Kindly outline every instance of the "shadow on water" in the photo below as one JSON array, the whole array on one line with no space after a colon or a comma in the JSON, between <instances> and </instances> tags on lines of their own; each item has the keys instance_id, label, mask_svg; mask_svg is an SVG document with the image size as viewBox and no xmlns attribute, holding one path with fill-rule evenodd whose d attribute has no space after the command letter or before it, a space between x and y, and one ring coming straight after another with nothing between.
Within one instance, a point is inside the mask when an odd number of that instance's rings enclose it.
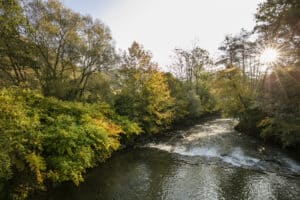
<instances>
[{"instance_id":1,"label":"shadow on water","mask_svg":"<svg viewBox=\"0 0 300 200\"><path fill-rule=\"evenodd\" d=\"M230 119L215 119L193 127L179 135L159 143L151 143L136 149L130 149L116 153L113 157L99 167L91 170L87 174L86 181L78 187L71 184L63 184L52 190L34 197L31 199L66 200L82 200L86 199L113 200L122 200L141 199L145 200L160 199L170 199L174 200L189 199L224 199L228 200L253 199L300 199L300 166L298 162L289 157L279 150L265 145L248 136L242 135L233 130L234 120Z\"/></svg>"}]
</instances>

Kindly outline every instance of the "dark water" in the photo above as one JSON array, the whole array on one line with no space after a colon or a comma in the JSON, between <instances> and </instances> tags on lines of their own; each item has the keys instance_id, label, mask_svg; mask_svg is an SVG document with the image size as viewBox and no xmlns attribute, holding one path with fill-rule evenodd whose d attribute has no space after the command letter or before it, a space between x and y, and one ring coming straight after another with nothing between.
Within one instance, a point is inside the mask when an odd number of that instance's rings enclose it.
<instances>
[{"instance_id":1,"label":"dark water","mask_svg":"<svg viewBox=\"0 0 300 200\"><path fill-rule=\"evenodd\" d=\"M300 200L300 163L285 154L277 149L266 146L254 139L238 133L233 130L234 119L217 119L192 127L189 131L184 131L170 139L157 144L151 143L139 148L116 153L113 157L99 167L88 172L85 182L78 187L69 184L65 184L34 198L34 199L65 200L145 200L168 199L172 200L197 199L224 199L228 200L257 199L261 200L282 199L291 199Z\"/></svg>"}]
</instances>

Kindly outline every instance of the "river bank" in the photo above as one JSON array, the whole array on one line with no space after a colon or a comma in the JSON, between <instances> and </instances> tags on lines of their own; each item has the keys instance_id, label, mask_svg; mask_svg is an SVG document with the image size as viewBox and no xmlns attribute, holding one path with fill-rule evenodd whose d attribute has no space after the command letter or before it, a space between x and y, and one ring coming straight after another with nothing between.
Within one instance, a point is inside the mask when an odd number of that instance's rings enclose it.
<instances>
[{"instance_id":1,"label":"river bank","mask_svg":"<svg viewBox=\"0 0 300 200\"><path fill-rule=\"evenodd\" d=\"M278 148L266 145L256 139L240 133L234 130L235 120L229 119L214 119L193 126L183 131L180 137L167 138L158 142L150 142L135 148L130 148L117 152L109 159L99 167L89 170L86 176L86 181L77 187L72 184L64 184L46 192L30 198L34 200L39 199L71 200L96 199L102 200L156 199L237 199L297 199L300 194L300 163L283 152ZM266 150L261 151L262 147Z\"/></svg>"}]
</instances>

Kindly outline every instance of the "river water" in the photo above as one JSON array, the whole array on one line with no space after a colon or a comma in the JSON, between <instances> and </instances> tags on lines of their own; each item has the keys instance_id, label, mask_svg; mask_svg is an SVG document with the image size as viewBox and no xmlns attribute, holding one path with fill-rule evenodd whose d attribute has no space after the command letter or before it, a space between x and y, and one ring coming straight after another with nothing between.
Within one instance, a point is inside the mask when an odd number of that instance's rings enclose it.
<instances>
[{"instance_id":1,"label":"river water","mask_svg":"<svg viewBox=\"0 0 300 200\"><path fill-rule=\"evenodd\" d=\"M156 143L150 143L136 148L118 152L98 168L93 169L88 172L84 183L77 187L72 184L64 184L33 199L64 200L157 200L163 199L178 200L192 199L199 200L203 199L212 200L216 199L237 200L249 199L267 200L271 199L290 200L300 200L300 163L280 150L266 145L253 138L236 132L233 128L236 121L232 119L214 119L177 133L172 137Z\"/></svg>"}]
</instances>

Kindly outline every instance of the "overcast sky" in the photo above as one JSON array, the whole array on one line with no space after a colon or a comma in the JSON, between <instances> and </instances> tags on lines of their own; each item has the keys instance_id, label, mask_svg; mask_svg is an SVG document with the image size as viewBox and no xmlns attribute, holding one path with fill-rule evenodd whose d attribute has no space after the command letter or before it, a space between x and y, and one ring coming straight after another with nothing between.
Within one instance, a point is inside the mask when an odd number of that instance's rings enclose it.
<instances>
[{"instance_id":1,"label":"overcast sky","mask_svg":"<svg viewBox=\"0 0 300 200\"><path fill-rule=\"evenodd\" d=\"M263 0L62 0L66 6L84 14L89 14L95 18L98 18L110 27L117 48L126 49L135 41L141 43L145 48L153 53L155 62L156 60L162 68L166 65L171 64L170 56L172 55L174 48L191 48L195 44L209 51L212 55L216 55L218 47L223 40L226 34L234 34L239 32L241 28L251 30L255 24L254 16L257 6Z\"/></svg>"}]
</instances>

